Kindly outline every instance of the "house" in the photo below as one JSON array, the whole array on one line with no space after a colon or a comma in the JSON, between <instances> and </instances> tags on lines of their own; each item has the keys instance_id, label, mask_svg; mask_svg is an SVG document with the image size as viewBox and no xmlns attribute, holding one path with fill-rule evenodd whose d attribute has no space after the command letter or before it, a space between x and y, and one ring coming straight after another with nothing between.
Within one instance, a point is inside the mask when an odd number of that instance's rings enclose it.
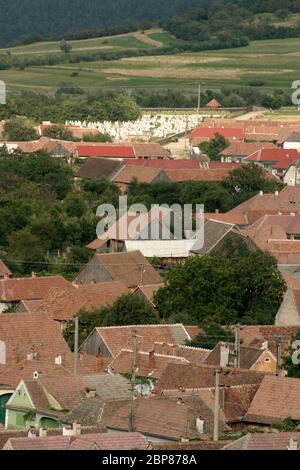
<instances>
[{"instance_id":1,"label":"house","mask_svg":"<svg viewBox=\"0 0 300 470\"><path fill-rule=\"evenodd\" d=\"M287 215L299 212L300 208L300 194L298 186L289 186L282 189L280 192L276 191L273 193L265 193L261 191L256 195L227 212L227 216L242 217L244 220L244 225L251 225L266 215Z\"/></svg>"},{"instance_id":2,"label":"house","mask_svg":"<svg viewBox=\"0 0 300 470\"><path fill-rule=\"evenodd\" d=\"M198 160L186 159L144 159L132 160L126 159L128 160L124 160L124 165L127 166L133 165L136 166L141 166L151 168L158 168L164 170L197 169L201 168L201 164Z\"/></svg>"},{"instance_id":3,"label":"house","mask_svg":"<svg viewBox=\"0 0 300 470\"><path fill-rule=\"evenodd\" d=\"M246 223L245 218L243 213L233 213L233 214L229 212L225 213L220 213L218 209L213 213L204 213L204 218L205 222L209 220L213 220L221 222L228 223L237 227L238 228L242 228L248 225L248 223Z\"/></svg>"},{"instance_id":4,"label":"house","mask_svg":"<svg viewBox=\"0 0 300 470\"><path fill-rule=\"evenodd\" d=\"M158 206L153 206L148 213L140 213L127 211L101 235L95 240L88 244L87 248L95 250L100 253L104 253L111 252L111 253L124 251L127 249L126 245L126 241L141 240L170 240L174 239L174 235L170 232L170 227L174 226L174 222L176 218L176 213L170 209ZM131 248L132 251L140 248Z\"/></svg>"},{"instance_id":5,"label":"house","mask_svg":"<svg viewBox=\"0 0 300 470\"><path fill-rule=\"evenodd\" d=\"M287 137L283 143L283 148L286 149L295 149L298 151L300 151L300 134L299 130L297 131L292 131L288 137Z\"/></svg>"},{"instance_id":6,"label":"house","mask_svg":"<svg viewBox=\"0 0 300 470\"><path fill-rule=\"evenodd\" d=\"M140 297L148 302L155 308L155 302L154 297L156 293L160 288L164 287L164 283L160 283L162 284L155 284L139 286L133 291L132 295L135 295Z\"/></svg>"},{"instance_id":7,"label":"house","mask_svg":"<svg viewBox=\"0 0 300 470\"><path fill-rule=\"evenodd\" d=\"M135 325L125 326L103 327L95 328L82 344L80 350L92 355L110 358L114 358L119 354L121 350L131 350L133 333L137 334L138 342L137 346L140 351L149 352L153 351L155 341L174 344L184 344L192 339L182 324L163 324L161 325Z\"/></svg>"},{"instance_id":8,"label":"house","mask_svg":"<svg viewBox=\"0 0 300 470\"><path fill-rule=\"evenodd\" d=\"M281 377L270 375L266 375L263 379L258 389L244 418L247 423L263 425L268 425L284 421L288 417L299 422L300 418L300 379L294 378Z\"/></svg>"},{"instance_id":9,"label":"house","mask_svg":"<svg viewBox=\"0 0 300 470\"><path fill-rule=\"evenodd\" d=\"M252 346L260 348L263 346L268 348L275 356L276 354L278 339L280 339L281 349L281 353L282 357L285 355L293 337L299 330L299 326L256 325L243 325L240 331L240 337L243 345Z\"/></svg>"},{"instance_id":10,"label":"house","mask_svg":"<svg viewBox=\"0 0 300 470\"><path fill-rule=\"evenodd\" d=\"M9 438L3 448L4 450L32 451L37 450L41 451L52 450L60 451L65 450L69 451L76 450L91 450L112 451L144 450L148 449L149 444L145 437L136 432L130 433L117 433L111 434L95 432L91 432L83 434L81 432L81 428L75 424L72 435L68 429L64 428L62 435L48 435L47 430L41 430L39 437L32 433L27 437L19 437Z\"/></svg>"},{"instance_id":11,"label":"house","mask_svg":"<svg viewBox=\"0 0 300 470\"><path fill-rule=\"evenodd\" d=\"M123 162L122 161L106 158L97 158L91 157L82 164L76 174L76 179L99 179L103 178L112 181L114 177L121 170L123 166Z\"/></svg>"},{"instance_id":12,"label":"house","mask_svg":"<svg viewBox=\"0 0 300 470\"><path fill-rule=\"evenodd\" d=\"M125 143L112 143L114 144L94 143L87 144L85 143L80 143L76 144L77 152L77 156L80 158L94 157L99 158L128 159L166 159L171 158L170 152L157 143L141 143L127 142Z\"/></svg>"},{"instance_id":13,"label":"house","mask_svg":"<svg viewBox=\"0 0 300 470\"><path fill-rule=\"evenodd\" d=\"M237 439L230 443L225 445L222 450L236 451L234 450L261 451L271 450L273 451L300 450L300 432L270 432L268 433L249 433L242 437Z\"/></svg>"},{"instance_id":14,"label":"house","mask_svg":"<svg viewBox=\"0 0 300 470\"><path fill-rule=\"evenodd\" d=\"M169 159L171 158L171 154L169 150L163 147L158 143L153 142L149 143L147 143L133 142L133 146L135 157L138 159L148 160L149 159L158 159L160 160L165 159Z\"/></svg>"},{"instance_id":15,"label":"house","mask_svg":"<svg viewBox=\"0 0 300 470\"><path fill-rule=\"evenodd\" d=\"M300 176L299 169L300 159L295 162L291 163L289 162L283 169L282 182L290 186L293 186L300 185Z\"/></svg>"},{"instance_id":16,"label":"house","mask_svg":"<svg viewBox=\"0 0 300 470\"><path fill-rule=\"evenodd\" d=\"M215 386L215 370L221 366L216 366L204 364L182 364L174 363L172 364L168 364L162 373L155 387L154 392L158 394L162 392L173 390L179 390L183 389L187 391L206 388L210 388ZM232 368L224 368L222 373L220 375L220 383L221 383L227 386L246 385L255 385L260 384L265 374L262 372L252 370Z\"/></svg>"},{"instance_id":17,"label":"house","mask_svg":"<svg viewBox=\"0 0 300 470\"><path fill-rule=\"evenodd\" d=\"M165 173L170 181L174 183L193 181L219 182L229 177L231 172L232 168L211 168L207 167L209 168L191 169L165 170Z\"/></svg>"},{"instance_id":18,"label":"house","mask_svg":"<svg viewBox=\"0 0 300 470\"><path fill-rule=\"evenodd\" d=\"M168 363L188 363L187 359L178 356L172 355L159 354L154 351L149 352L138 350L135 359L135 370L136 376L145 378L155 382L160 376ZM110 372L122 374L132 374L133 354L133 349L121 349L117 356L109 363L108 368Z\"/></svg>"},{"instance_id":19,"label":"house","mask_svg":"<svg viewBox=\"0 0 300 470\"><path fill-rule=\"evenodd\" d=\"M228 140L238 140L243 141L245 137L243 128L218 127L205 127L205 123L192 131L189 136L190 150L192 151L194 147L197 149L198 145L205 141L209 141L217 135L221 135Z\"/></svg>"},{"instance_id":20,"label":"house","mask_svg":"<svg viewBox=\"0 0 300 470\"><path fill-rule=\"evenodd\" d=\"M35 313L8 313L4 315L0 315L0 374L8 368L15 367L20 361L35 358L41 360L45 359L51 363L55 363L55 359L59 356L70 364L72 364L72 354L62 335L59 323L52 320L43 315Z\"/></svg>"},{"instance_id":21,"label":"house","mask_svg":"<svg viewBox=\"0 0 300 470\"><path fill-rule=\"evenodd\" d=\"M67 322L77 315L81 309L88 311L92 311L104 307L110 306L122 295L129 293L130 291L123 283L116 281L109 281L86 285L71 285L69 289L52 288L46 296L35 309L36 312L47 317L64 323Z\"/></svg>"},{"instance_id":22,"label":"house","mask_svg":"<svg viewBox=\"0 0 300 470\"><path fill-rule=\"evenodd\" d=\"M240 363L239 368L245 369L261 371L265 372L276 373L276 366L277 362L276 358L272 352L268 350L267 345L261 348L242 345L239 346L240 354L239 359ZM208 355L204 361L204 364L213 365L223 367L235 367L235 362L237 358L237 354L235 350L235 345L232 343L219 342L215 347Z\"/></svg>"},{"instance_id":23,"label":"house","mask_svg":"<svg viewBox=\"0 0 300 470\"><path fill-rule=\"evenodd\" d=\"M187 345L170 344L161 342L155 342L154 347L154 353L161 354L170 356L174 356L186 359L189 362L195 364L202 364L210 353L211 350L203 348L187 346ZM189 327L185 327L188 332L189 332Z\"/></svg>"},{"instance_id":24,"label":"house","mask_svg":"<svg viewBox=\"0 0 300 470\"><path fill-rule=\"evenodd\" d=\"M17 304L22 300L42 300L47 294L51 288L56 287L64 288L69 286L71 284L61 276L52 276L36 277L33 272L32 277L25 278L6 278L0 279L0 313L4 311L8 307L12 305Z\"/></svg>"},{"instance_id":25,"label":"house","mask_svg":"<svg viewBox=\"0 0 300 470\"><path fill-rule=\"evenodd\" d=\"M214 98L212 99L207 103L205 107L208 109L216 109L221 108L221 104Z\"/></svg>"},{"instance_id":26,"label":"house","mask_svg":"<svg viewBox=\"0 0 300 470\"><path fill-rule=\"evenodd\" d=\"M261 166L267 170L275 174L280 170L287 168L291 164L299 160L300 155L296 149L268 148L262 148L247 156L243 161L246 163L255 163ZM278 164L278 167L275 166Z\"/></svg>"},{"instance_id":27,"label":"house","mask_svg":"<svg viewBox=\"0 0 300 470\"><path fill-rule=\"evenodd\" d=\"M119 160L128 159L135 159L134 150L132 144L128 143L119 144L91 143L76 143L76 153L78 158L84 158L84 159L92 157L97 158L106 158Z\"/></svg>"},{"instance_id":28,"label":"house","mask_svg":"<svg viewBox=\"0 0 300 470\"><path fill-rule=\"evenodd\" d=\"M164 170L157 168L130 165L122 167L119 171L113 178L113 182L116 183L122 193L126 192L130 184L136 181L138 183L150 183L167 182L171 182L167 174Z\"/></svg>"},{"instance_id":29,"label":"house","mask_svg":"<svg viewBox=\"0 0 300 470\"><path fill-rule=\"evenodd\" d=\"M212 400L205 400L200 396L192 397L157 397L153 398L137 397L134 401L133 429L146 437L148 441L189 441L207 437L212 435L213 423ZM105 413L105 407L101 420L101 425L107 429L105 430L109 433L117 431L127 431L130 409L130 404L127 401L117 408L115 412ZM226 423L221 411L219 422L220 433L230 432L230 428Z\"/></svg>"},{"instance_id":30,"label":"house","mask_svg":"<svg viewBox=\"0 0 300 470\"><path fill-rule=\"evenodd\" d=\"M272 148L270 149L276 148L276 144L265 142L266 143L254 142L231 141L229 145L221 152L221 156L224 161L229 162L241 162L248 156L258 151L262 148Z\"/></svg>"},{"instance_id":31,"label":"house","mask_svg":"<svg viewBox=\"0 0 300 470\"><path fill-rule=\"evenodd\" d=\"M134 288L139 285L148 284L160 284L162 281L160 276L142 254L138 251L130 251L132 252L95 254L91 260L87 263L77 275L74 280L74 283L79 284L85 284L113 281L117 281L130 288Z\"/></svg>"},{"instance_id":32,"label":"house","mask_svg":"<svg viewBox=\"0 0 300 470\"><path fill-rule=\"evenodd\" d=\"M10 270L0 258L0 279L1 279L13 276Z\"/></svg>"},{"instance_id":33,"label":"house","mask_svg":"<svg viewBox=\"0 0 300 470\"><path fill-rule=\"evenodd\" d=\"M217 220L210 219L205 221L204 226L204 243L203 247L197 250L197 249L192 248L192 252L197 255L202 256L215 253L221 253L227 250L228 248L233 249L236 247L238 247L241 241L245 242L251 251L256 251L256 247L248 237L243 235L243 234L235 225L225 222Z\"/></svg>"},{"instance_id":34,"label":"house","mask_svg":"<svg viewBox=\"0 0 300 470\"><path fill-rule=\"evenodd\" d=\"M6 409L6 419L5 426L7 429L50 427L60 427L62 421L66 413L80 404L84 398L85 394L85 387L83 381L78 376L74 376L71 372L66 373L61 376L54 375L40 376L38 371L35 371L31 380L21 380L16 389L5 405Z\"/></svg>"}]
</instances>

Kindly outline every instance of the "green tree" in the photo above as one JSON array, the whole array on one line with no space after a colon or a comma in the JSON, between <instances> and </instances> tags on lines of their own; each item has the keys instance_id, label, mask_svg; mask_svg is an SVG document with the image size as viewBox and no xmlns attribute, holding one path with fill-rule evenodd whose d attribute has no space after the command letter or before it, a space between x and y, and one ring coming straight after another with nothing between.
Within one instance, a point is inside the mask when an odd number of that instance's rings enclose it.
<instances>
[{"instance_id":1,"label":"green tree","mask_svg":"<svg viewBox=\"0 0 300 470\"><path fill-rule=\"evenodd\" d=\"M229 190L233 194L245 194L248 196L262 190L265 192L271 192L282 189L283 187L282 183L278 182L274 179L268 178L271 174L259 166L254 163L251 164L243 165L242 167L235 169L230 172L230 176L223 182L223 186Z\"/></svg>"},{"instance_id":2,"label":"green tree","mask_svg":"<svg viewBox=\"0 0 300 470\"><path fill-rule=\"evenodd\" d=\"M155 324L159 322L159 318L156 312L148 302L138 295L127 294L120 296L112 306L108 307L103 307L90 312L83 310L79 312L79 342L82 343L95 327L104 326L119 326L126 325L149 324ZM74 325L71 321L63 334L71 349L74 347Z\"/></svg>"},{"instance_id":3,"label":"green tree","mask_svg":"<svg viewBox=\"0 0 300 470\"><path fill-rule=\"evenodd\" d=\"M72 50L72 46L71 44L67 42L63 39L60 43L60 48L62 52L66 53L70 53Z\"/></svg>"},{"instance_id":4,"label":"green tree","mask_svg":"<svg viewBox=\"0 0 300 470\"><path fill-rule=\"evenodd\" d=\"M38 137L37 131L31 123L31 122L26 119L19 118L15 118L5 122L4 126L4 130L3 132L5 140L14 141L28 141L37 139Z\"/></svg>"},{"instance_id":5,"label":"green tree","mask_svg":"<svg viewBox=\"0 0 300 470\"><path fill-rule=\"evenodd\" d=\"M168 321L185 322L201 326L209 322L213 322L223 325L232 324L238 322L245 324L272 324L283 297L284 292L286 287L281 274L278 270L276 260L269 255L261 252L246 252L228 257L223 255L215 255L189 258L184 265L173 267L166 272L166 287L159 289L155 296L155 300L160 316Z\"/></svg>"},{"instance_id":6,"label":"green tree","mask_svg":"<svg viewBox=\"0 0 300 470\"><path fill-rule=\"evenodd\" d=\"M63 125L54 124L54 125L49 126L45 129L44 134L44 136L54 139L69 141L73 141L74 140L74 136L71 130L67 128Z\"/></svg>"},{"instance_id":7,"label":"green tree","mask_svg":"<svg viewBox=\"0 0 300 470\"><path fill-rule=\"evenodd\" d=\"M26 228L25 228L11 234L8 241L8 257L11 261L10 265L12 266L15 274L25 275L45 268L46 267L43 249L42 248L39 243L39 239Z\"/></svg>"},{"instance_id":8,"label":"green tree","mask_svg":"<svg viewBox=\"0 0 300 470\"><path fill-rule=\"evenodd\" d=\"M206 154L207 154L211 161L212 160L220 160L220 154L229 144L229 143L225 138L224 136L217 133L210 141L201 143L199 146L200 150Z\"/></svg>"},{"instance_id":9,"label":"green tree","mask_svg":"<svg viewBox=\"0 0 300 470\"><path fill-rule=\"evenodd\" d=\"M189 346L209 349L213 349L219 341L228 342L234 342L234 336L231 332L226 330L215 322L211 322L213 323L208 323L202 326L204 331L197 336L194 340L189 343Z\"/></svg>"}]
</instances>

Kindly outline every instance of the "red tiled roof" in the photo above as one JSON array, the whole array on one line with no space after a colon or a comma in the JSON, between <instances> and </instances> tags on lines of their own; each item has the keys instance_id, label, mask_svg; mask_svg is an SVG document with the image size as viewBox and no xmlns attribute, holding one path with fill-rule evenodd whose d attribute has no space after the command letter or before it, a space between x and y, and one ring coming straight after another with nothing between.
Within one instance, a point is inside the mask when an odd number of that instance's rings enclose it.
<instances>
[{"instance_id":1,"label":"red tiled roof","mask_svg":"<svg viewBox=\"0 0 300 470\"><path fill-rule=\"evenodd\" d=\"M300 420L300 379L296 378L279 377L271 375L266 375L263 379L245 417L245 420L251 422L256 422L265 424L269 424L283 420L290 417L294 420Z\"/></svg>"},{"instance_id":2,"label":"red tiled roof","mask_svg":"<svg viewBox=\"0 0 300 470\"><path fill-rule=\"evenodd\" d=\"M200 126L192 131L189 137L191 141L194 137L203 137L209 139L213 138L216 134L220 134L226 138L233 138L241 140L245 139L244 138L244 133L243 129L238 128L220 127L206 127Z\"/></svg>"},{"instance_id":3,"label":"red tiled roof","mask_svg":"<svg viewBox=\"0 0 300 470\"><path fill-rule=\"evenodd\" d=\"M209 101L206 105L206 108L220 108L221 106L221 105L214 97L213 99Z\"/></svg>"},{"instance_id":4,"label":"red tiled roof","mask_svg":"<svg viewBox=\"0 0 300 470\"><path fill-rule=\"evenodd\" d=\"M263 148L249 155L244 159L248 161L259 162L281 162L284 160L291 162L299 160L300 155L297 150L293 149L271 148Z\"/></svg>"},{"instance_id":5,"label":"red tiled roof","mask_svg":"<svg viewBox=\"0 0 300 470\"><path fill-rule=\"evenodd\" d=\"M15 450L99 450L116 450L120 451L125 450L146 450L150 444L142 434L136 432L130 433L116 432L114 433L92 433L82 434L78 436L52 436L31 438L27 437L14 438L10 438L6 446Z\"/></svg>"},{"instance_id":6,"label":"red tiled roof","mask_svg":"<svg viewBox=\"0 0 300 470\"><path fill-rule=\"evenodd\" d=\"M244 214L240 213L234 214L236 213L232 213L228 212L226 213L204 213L204 219L205 221L210 220L215 220L217 221L229 223L235 225L247 225L247 222L245 218Z\"/></svg>"},{"instance_id":7,"label":"red tiled roof","mask_svg":"<svg viewBox=\"0 0 300 470\"><path fill-rule=\"evenodd\" d=\"M182 357L172 355L168 355L142 351L138 350L136 357L136 373L138 376L158 379L168 363L188 363L188 360ZM127 374L132 372L133 355L133 351L129 349L122 349L119 353L108 366L109 369L116 373Z\"/></svg>"},{"instance_id":8,"label":"red tiled roof","mask_svg":"<svg viewBox=\"0 0 300 470\"><path fill-rule=\"evenodd\" d=\"M148 167L131 165L123 167L113 179L114 183L130 184L133 180L137 180L138 182L145 183L151 183L154 179L158 177L162 170L158 168L154 168Z\"/></svg>"},{"instance_id":9,"label":"red tiled roof","mask_svg":"<svg viewBox=\"0 0 300 470\"><path fill-rule=\"evenodd\" d=\"M157 143L133 143L133 147L135 155L137 158L142 157L157 157L170 158L171 156L170 152L159 144Z\"/></svg>"},{"instance_id":10,"label":"red tiled roof","mask_svg":"<svg viewBox=\"0 0 300 470\"><path fill-rule=\"evenodd\" d=\"M23 299L26 300L31 300L42 299L46 296L50 289L54 287L66 288L71 284L61 276L48 276L44 277L18 278L0 279L0 301L7 302L15 302Z\"/></svg>"},{"instance_id":11,"label":"red tiled roof","mask_svg":"<svg viewBox=\"0 0 300 470\"><path fill-rule=\"evenodd\" d=\"M121 283L119 282L113 281L81 286L72 286L67 289L54 288L50 290L48 294L35 310L36 311L47 316L47 317L62 321L68 321L78 314L81 309L88 311L92 311L99 308L112 305L122 294L127 294L130 290Z\"/></svg>"},{"instance_id":12,"label":"red tiled roof","mask_svg":"<svg viewBox=\"0 0 300 470\"><path fill-rule=\"evenodd\" d=\"M124 164L127 166L131 165L147 167L156 168L167 170L167 169L171 170L184 169L199 169L202 163L197 160L183 159L179 159L175 160L171 159L137 159L135 160L124 160Z\"/></svg>"},{"instance_id":13,"label":"red tiled roof","mask_svg":"<svg viewBox=\"0 0 300 470\"><path fill-rule=\"evenodd\" d=\"M300 328L296 326L285 326L265 325L261 325L255 326L246 325L242 327L240 334L241 338L244 345L254 346L261 347L263 343L268 342L268 347L274 355L276 352L276 336L279 335L282 337L282 354L284 355L286 351L290 344L291 340L296 333L300 330Z\"/></svg>"},{"instance_id":14,"label":"red tiled roof","mask_svg":"<svg viewBox=\"0 0 300 470\"><path fill-rule=\"evenodd\" d=\"M6 276L11 276L12 274L10 270L0 258L0 278Z\"/></svg>"},{"instance_id":15,"label":"red tiled roof","mask_svg":"<svg viewBox=\"0 0 300 470\"><path fill-rule=\"evenodd\" d=\"M231 169L226 168L224 169L219 168L217 169L211 169L177 170L164 170L169 179L173 182L198 181L221 181L224 179L229 177Z\"/></svg>"},{"instance_id":16,"label":"red tiled roof","mask_svg":"<svg viewBox=\"0 0 300 470\"><path fill-rule=\"evenodd\" d=\"M267 143L254 142L250 142L232 141L227 148L224 149L221 153L222 155L227 156L247 156L259 150L263 147L264 148L276 148L275 144L266 142Z\"/></svg>"},{"instance_id":17,"label":"red tiled roof","mask_svg":"<svg viewBox=\"0 0 300 470\"><path fill-rule=\"evenodd\" d=\"M0 371L4 370L8 367L14 366L18 362L26 358L28 353L37 352L41 359L45 358L53 362L56 356L60 355L65 359L71 361L71 352L61 333L60 325L59 323L49 319L42 315L34 313L9 313L0 315L0 340L5 342L6 348L6 363L0 365Z\"/></svg>"},{"instance_id":18,"label":"red tiled roof","mask_svg":"<svg viewBox=\"0 0 300 470\"><path fill-rule=\"evenodd\" d=\"M99 144L76 144L78 157L100 157L105 158L103 157L112 158L135 158L134 148L132 144L104 144L99 143Z\"/></svg>"},{"instance_id":19,"label":"red tiled roof","mask_svg":"<svg viewBox=\"0 0 300 470\"><path fill-rule=\"evenodd\" d=\"M120 282L128 287L136 287L141 284L141 268L143 268L143 279L145 284L160 284L162 281L159 274L142 254L140 251L133 251L129 252L106 253L102 254L96 253L89 263L84 267L76 277L74 281L76 283L83 283L82 280L84 276L84 272L88 271L90 263L94 263L98 262L100 271L104 266L110 275L112 280ZM93 268L94 276L97 279L97 265L94 264Z\"/></svg>"},{"instance_id":20,"label":"red tiled roof","mask_svg":"<svg viewBox=\"0 0 300 470\"><path fill-rule=\"evenodd\" d=\"M187 364L168 364L164 370L155 388L155 392L159 393L165 390L188 390L214 387L215 381L215 371L218 366ZM264 377L264 373L260 372L241 369L236 369L226 368L220 378L220 383L230 386L236 385L255 384L259 384Z\"/></svg>"},{"instance_id":21,"label":"red tiled roof","mask_svg":"<svg viewBox=\"0 0 300 470\"><path fill-rule=\"evenodd\" d=\"M138 349L142 351L149 352L153 350L156 341L175 344L184 344L186 340L190 340L190 337L182 324L174 324L164 325L136 325L107 327L100 327L96 328L97 334L100 336L113 357L114 357L123 349L132 349L132 332L136 330L138 337Z\"/></svg>"},{"instance_id":22,"label":"red tiled roof","mask_svg":"<svg viewBox=\"0 0 300 470\"><path fill-rule=\"evenodd\" d=\"M300 432L268 432L266 433L250 433L224 446L222 450L245 450L249 451L254 450L258 451L269 450L277 451L282 450L286 451L290 445L291 439L297 442L299 451L300 447Z\"/></svg>"}]
</instances>

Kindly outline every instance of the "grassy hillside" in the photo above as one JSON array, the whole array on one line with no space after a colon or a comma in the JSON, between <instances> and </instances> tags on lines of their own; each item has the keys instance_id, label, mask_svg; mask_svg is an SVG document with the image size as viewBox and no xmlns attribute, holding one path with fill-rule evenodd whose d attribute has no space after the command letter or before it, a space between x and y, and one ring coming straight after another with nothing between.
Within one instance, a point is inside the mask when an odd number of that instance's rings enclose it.
<instances>
[{"instance_id":1,"label":"grassy hillside","mask_svg":"<svg viewBox=\"0 0 300 470\"><path fill-rule=\"evenodd\" d=\"M43 67L30 67L24 70L17 70L13 69L0 71L0 79L5 80L9 91L29 89L51 92L55 90L64 82L80 87L84 90L96 89L100 87L113 88L168 88L195 89L196 84L199 80L204 88L219 88L226 86L247 85L254 80L261 80L265 89L283 88L289 91L292 81L300 78L300 38L292 39L254 41L249 46L241 48L161 56L134 57L119 60L91 62ZM168 44L174 44L177 40L167 33L160 30L150 30L144 35L134 33L113 37L71 42L75 50L92 50L99 49L116 50L134 48L154 48L153 44L147 43L147 38L155 41L158 48ZM11 54L22 55L41 54L57 52L58 43L40 43L32 45L24 46L11 49Z\"/></svg>"}]
</instances>

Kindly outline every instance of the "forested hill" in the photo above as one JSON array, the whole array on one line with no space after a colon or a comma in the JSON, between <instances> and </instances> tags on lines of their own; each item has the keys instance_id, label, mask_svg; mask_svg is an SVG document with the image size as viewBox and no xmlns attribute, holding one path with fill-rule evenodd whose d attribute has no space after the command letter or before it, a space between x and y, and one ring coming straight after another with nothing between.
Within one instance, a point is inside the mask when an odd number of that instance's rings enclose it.
<instances>
[{"instance_id":1,"label":"forested hill","mask_svg":"<svg viewBox=\"0 0 300 470\"><path fill-rule=\"evenodd\" d=\"M200 5L204 0L41 0L0 0L0 46L11 45L23 42L30 42L40 39L47 39L56 38L83 31L100 30L104 27L115 25L138 25L146 20L155 21L174 14L180 13L188 8Z\"/></svg>"}]
</instances>

